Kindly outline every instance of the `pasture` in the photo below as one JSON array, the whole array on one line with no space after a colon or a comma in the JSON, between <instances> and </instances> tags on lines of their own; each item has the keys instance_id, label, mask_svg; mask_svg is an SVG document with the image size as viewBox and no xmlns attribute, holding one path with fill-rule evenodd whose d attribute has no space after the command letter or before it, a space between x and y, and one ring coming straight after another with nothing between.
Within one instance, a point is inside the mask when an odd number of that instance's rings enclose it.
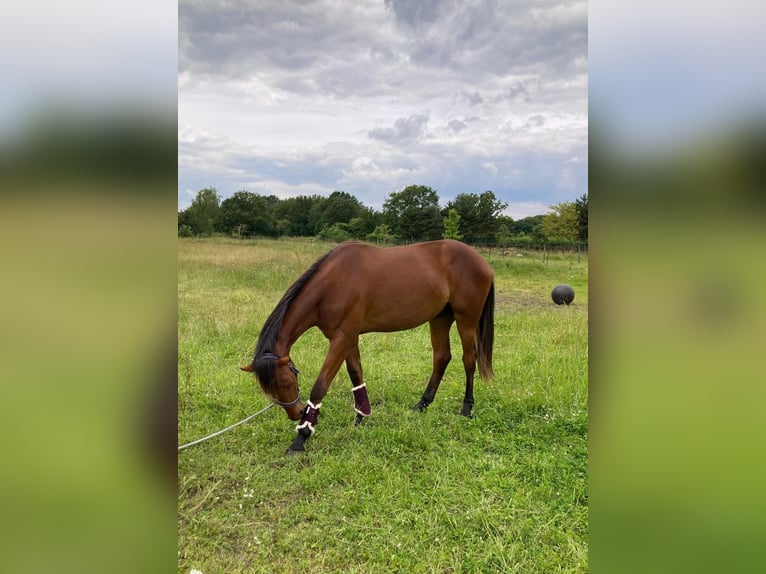
<instances>
[{"instance_id":1,"label":"pasture","mask_svg":"<svg viewBox=\"0 0 766 574\"><path fill-rule=\"evenodd\" d=\"M274 408L232 431L178 453L178 572L307 572L587 572L588 496L587 472L588 382L588 256L550 254L545 265L540 254L504 255L496 250L483 253L495 272L496 295L494 365L496 379L487 385L476 379L474 419L459 416L465 387L456 328L452 328L452 360L433 404L422 414L410 410L422 395L432 366L428 325L405 332L363 335L359 346L373 414L359 427L354 427L354 406L348 374L342 368L324 400L317 431L299 457L284 456L296 432L281 408ZM293 280L334 245L308 240L235 240L215 239L178 239L178 391L179 445L233 424L269 404L252 375L238 369L249 362L262 324ZM327 350L327 341L313 328L295 344L290 355L300 370L301 395L306 399ZM556 283L570 283L577 295L572 306L554 306L549 293Z\"/></svg>"}]
</instances>

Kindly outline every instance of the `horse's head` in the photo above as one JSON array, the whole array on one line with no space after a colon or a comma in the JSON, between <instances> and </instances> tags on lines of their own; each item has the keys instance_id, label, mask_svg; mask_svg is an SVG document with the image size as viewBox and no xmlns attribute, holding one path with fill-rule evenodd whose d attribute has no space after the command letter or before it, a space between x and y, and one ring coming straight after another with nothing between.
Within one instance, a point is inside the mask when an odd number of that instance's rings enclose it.
<instances>
[{"instance_id":1,"label":"horse's head","mask_svg":"<svg viewBox=\"0 0 766 574\"><path fill-rule=\"evenodd\" d=\"M240 369L244 371L254 372L263 391L271 396L274 403L284 408L287 415L291 420L299 420L303 409L297 379L298 371L289 356L279 357L272 353L266 353L254 359L252 363Z\"/></svg>"}]
</instances>

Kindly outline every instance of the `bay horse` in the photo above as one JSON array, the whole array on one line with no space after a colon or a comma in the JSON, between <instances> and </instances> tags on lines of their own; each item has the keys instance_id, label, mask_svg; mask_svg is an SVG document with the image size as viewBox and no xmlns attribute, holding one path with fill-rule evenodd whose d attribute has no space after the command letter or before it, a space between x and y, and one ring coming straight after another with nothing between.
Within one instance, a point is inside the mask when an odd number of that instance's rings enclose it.
<instances>
[{"instance_id":1,"label":"bay horse","mask_svg":"<svg viewBox=\"0 0 766 574\"><path fill-rule=\"evenodd\" d=\"M398 247L382 248L358 242L343 243L319 259L288 289L266 321L259 335L252 362L240 369L254 373L263 391L285 410L291 420L299 421L289 454L305 450L304 443L315 431L323 398L344 360L353 388L357 425L371 413L359 351L359 335L370 332L390 332L407 330L428 322L433 353L433 369L425 391L413 410L422 411L433 401L451 357L449 332L453 321L458 325L466 384L461 414L471 418L474 402L473 387L476 365L483 380L493 378L492 355L494 336L494 274L485 259L469 246L455 240L440 240ZM297 380L298 371L290 358L290 349L301 335L315 325L329 341L329 350L304 407L301 401Z\"/></svg>"}]
</instances>

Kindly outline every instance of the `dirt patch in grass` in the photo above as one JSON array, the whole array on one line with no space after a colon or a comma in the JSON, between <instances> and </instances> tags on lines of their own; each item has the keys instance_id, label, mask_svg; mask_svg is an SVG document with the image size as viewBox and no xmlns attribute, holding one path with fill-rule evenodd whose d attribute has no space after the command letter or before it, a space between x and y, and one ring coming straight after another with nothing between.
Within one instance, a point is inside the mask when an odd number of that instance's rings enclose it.
<instances>
[{"instance_id":1,"label":"dirt patch in grass","mask_svg":"<svg viewBox=\"0 0 766 574\"><path fill-rule=\"evenodd\" d=\"M519 309L542 308L552 306L553 304L549 297L542 296L541 294L532 292L515 292L511 294L501 293L497 293L495 299L496 309L509 310Z\"/></svg>"},{"instance_id":2,"label":"dirt patch in grass","mask_svg":"<svg viewBox=\"0 0 766 574\"><path fill-rule=\"evenodd\" d=\"M556 307L548 293L543 293L519 291L511 293L496 293L495 299L496 307L496 311L506 311L554 308ZM575 300L571 306L587 306L587 302L578 302Z\"/></svg>"}]
</instances>

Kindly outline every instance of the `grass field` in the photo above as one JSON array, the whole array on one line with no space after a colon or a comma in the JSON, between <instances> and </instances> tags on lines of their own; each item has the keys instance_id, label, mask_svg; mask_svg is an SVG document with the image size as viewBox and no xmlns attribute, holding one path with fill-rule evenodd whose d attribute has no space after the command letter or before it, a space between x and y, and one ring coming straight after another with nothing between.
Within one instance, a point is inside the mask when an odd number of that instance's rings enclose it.
<instances>
[{"instance_id":1,"label":"grass field","mask_svg":"<svg viewBox=\"0 0 766 574\"><path fill-rule=\"evenodd\" d=\"M373 415L355 429L351 382L342 368L324 401L317 431L301 456L285 457L295 426L278 407L225 434L178 453L178 572L228 573L241 572L502 572L587 572L588 490L587 480L588 296L587 256L552 254L544 265L540 254L502 254L496 250L484 253L496 273L494 382L483 384L476 378L474 420L460 417L465 382L456 330L452 330L453 360L433 404L423 414L409 411L422 394L430 372L431 352L427 325L401 333L363 335L360 348ZM237 422L268 404L251 375L238 369L249 361L262 324L288 286L331 245L307 240L185 240L178 242L178 393L179 445ZM301 395L305 400L328 347L322 335L314 328L297 341L290 354L300 371ZM556 283L569 283L577 295L572 306L555 306L549 294Z\"/></svg>"}]
</instances>

